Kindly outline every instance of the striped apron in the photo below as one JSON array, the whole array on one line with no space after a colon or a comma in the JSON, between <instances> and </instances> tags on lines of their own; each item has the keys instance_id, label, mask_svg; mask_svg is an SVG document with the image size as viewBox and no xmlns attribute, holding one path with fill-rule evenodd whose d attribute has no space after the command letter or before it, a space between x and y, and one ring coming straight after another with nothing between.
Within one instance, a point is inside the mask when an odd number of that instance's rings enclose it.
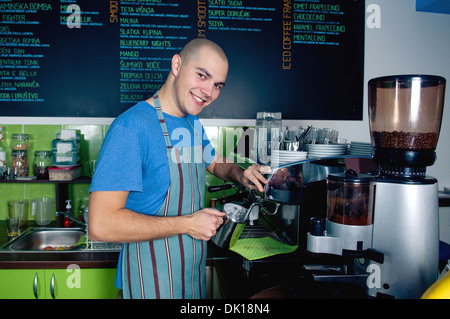
<instances>
[{"instance_id":1,"label":"striped apron","mask_svg":"<svg viewBox=\"0 0 450 319\"><path fill-rule=\"evenodd\" d=\"M183 233L172 237L144 242L124 244L122 263L122 284L124 298L180 299L201 298L206 298L206 241L197 240ZM157 94L154 95L155 106L165 140L170 172L170 185L164 202L156 216L177 216L191 214L204 207L205 178L206 166L203 154L202 140L195 134L200 141L200 145L183 148L172 148L170 139Z\"/></svg>"}]
</instances>

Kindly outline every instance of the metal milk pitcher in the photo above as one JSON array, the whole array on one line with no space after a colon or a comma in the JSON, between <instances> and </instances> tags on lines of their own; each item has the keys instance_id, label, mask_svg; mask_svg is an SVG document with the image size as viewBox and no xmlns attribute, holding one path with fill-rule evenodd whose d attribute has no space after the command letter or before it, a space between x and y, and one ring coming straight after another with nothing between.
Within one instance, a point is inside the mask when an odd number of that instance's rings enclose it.
<instances>
[{"instance_id":1,"label":"metal milk pitcher","mask_svg":"<svg viewBox=\"0 0 450 319\"><path fill-rule=\"evenodd\" d=\"M212 242L218 246L224 248L229 248L231 240L238 224L245 223L248 219L249 213L249 209L239 205L232 203L225 203L222 210L226 213L223 224L218 228L216 234L211 239ZM237 233L236 236L240 236Z\"/></svg>"}]
</instances>

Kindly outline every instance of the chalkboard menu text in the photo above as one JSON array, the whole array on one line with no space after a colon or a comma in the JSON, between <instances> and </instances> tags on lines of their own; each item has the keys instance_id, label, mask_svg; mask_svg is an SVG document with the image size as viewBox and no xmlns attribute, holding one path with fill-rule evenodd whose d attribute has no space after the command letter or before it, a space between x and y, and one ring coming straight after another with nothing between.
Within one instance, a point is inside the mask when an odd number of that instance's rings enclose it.
<instances>
[{"instance_id":1,"label":"chalkboard menu text","mask_svg":"<svg viewBox=\"0 0 450 319\"><path fill-rule=\"evenodd\" d=\"M195 0L111 0L107 1L75 0L18 1L4 0L0 3L0 116L111 117L115 117L136 103L149 97L163 84L168 74L172 56L180 51L184 44L195 37L203 37L213 40L223 47L229 58L230 67L226 86L217 100L200 114L200 118L221 118L254 119L257 111L280 111L284 119L362 120L364 45L364 0Z\"/></svg>"}]
</instances>

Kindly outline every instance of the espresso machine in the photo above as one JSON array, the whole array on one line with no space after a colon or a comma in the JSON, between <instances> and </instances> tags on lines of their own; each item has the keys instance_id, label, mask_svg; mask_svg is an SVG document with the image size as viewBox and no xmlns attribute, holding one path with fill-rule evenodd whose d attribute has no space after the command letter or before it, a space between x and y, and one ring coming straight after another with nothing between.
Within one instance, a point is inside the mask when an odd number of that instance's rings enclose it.
<instances>
[{"instance_id":1,"label":"espresso machine","mask_svg":"<svg viewBox=\"0 0 450 319\"><path fill-rule=\"evenodd\" d=\"M326 214L326 202L327 192L326 185L327 175L341 173L345 171L345 163L338 158L330 158L328 159L319 159L307 160L282 166L273 170L268 179L268 183L265 188L264 197L264 203L273 202L278 203L279 207L277 214L267 215L262 216L265 222L273 229L277 230L285 241L293 245L297 245L302 252L306 247L306 237L310 223L310 219L318 216L323 218Z\"/></svg>"},{"instance_id":2,"label":"espresso machine","mask_svg":"<svg viewBox=\"0 0 450 319\"><path fill-rule=\"evenodd\" d=\"M236 194L220 199L221 209L227 214L222 226L217 230L217 234L211 239L213 243L222 248L229 248L237 226L241 224L245 224L244 232L241 233L240 238L247 236L252 238L268 236L288 245L298 246L303 250L306 246L306 234L309 227L309 219L315 216L326 216L326 179L329 174L344 172L346 165L337 159L330 159L322 160L317 159L301 161L285 165L274 169L268 177L268 183L263 194L257 194L253 191L245 190L241 187ZM234 184L226 184L221 186L211 186L207 188L209 192L219 191L239 186Z\"/></svg>"},{"instance_id":3,"label":"espresso machine","mask_svg":"<svg viewBox=\"0 0 450 319\"><path fill-rule=\"evenodd\" d=\"M379 172L377 177L374 204L374 225L372 243L372 248L384 254L384 263L379 263L372 261L370 266L372 280L368 280L369 296L386 296L398 298L418 298L438 279L439 265L439 218L438 185L437 179L426 175L426 167L434 164L436 157L435 151L441 126L446 81L443 77L428 75L399 75L376 78L369 81L368 88L369 120L374 161L379 164Z\"/></svg>"},{"instance_id":4,"label":"espresso machine","mask_svg":"<svg viewBox=\"0 0 450 319\"><path fill-rule=\"evenodd\" d=\"M238 188L236 193L219 199L220 209L226 213L226 218L211 241L216 247L237 252L234 248L239 240L254 239L253 250L257 239L270 237L284 245L294 248L288 253L275 252L272 256L256 259L247 259L243 253L238 259L234 254L232 258L215 261L217 271L221 273L230 272L235 280L227 283L227 290L234 286L232 297L248 298L259 291L284 283L291 280L295 281L302 276L303 255L306 247L306 234L309 228L309 220L314 216L326 216L326 179L329 174L345 172L345 164L342 159L334 158L332 159L313 159L296 162L274 168L267 178L268 182L263 193L256 193L234 184L207 187L209 192L221 191L231 188ZM296 294L297 290L292 287L291 292ZM264 245L262 241L258 244Z\"/></svg>"}]
</instances>

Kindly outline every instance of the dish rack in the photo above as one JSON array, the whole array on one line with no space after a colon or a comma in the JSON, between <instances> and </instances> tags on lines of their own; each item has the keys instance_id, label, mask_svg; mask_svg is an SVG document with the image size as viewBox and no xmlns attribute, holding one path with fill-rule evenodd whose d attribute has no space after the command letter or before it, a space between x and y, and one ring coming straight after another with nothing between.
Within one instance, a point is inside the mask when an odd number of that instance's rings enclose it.
<instances>
[{"instance_id":1,"label":"dish rack","mask_svg":"<svg viewBox=\"0 0 450 319\"><path fill-rule=\"evenodd\" d=\"M105 250L116 251L120 251L122 246L122 243L105 242L99 241L95 241L90 239L89 234L88 227L86 227L86 250Z\"/></svg>"}]
</instances>

